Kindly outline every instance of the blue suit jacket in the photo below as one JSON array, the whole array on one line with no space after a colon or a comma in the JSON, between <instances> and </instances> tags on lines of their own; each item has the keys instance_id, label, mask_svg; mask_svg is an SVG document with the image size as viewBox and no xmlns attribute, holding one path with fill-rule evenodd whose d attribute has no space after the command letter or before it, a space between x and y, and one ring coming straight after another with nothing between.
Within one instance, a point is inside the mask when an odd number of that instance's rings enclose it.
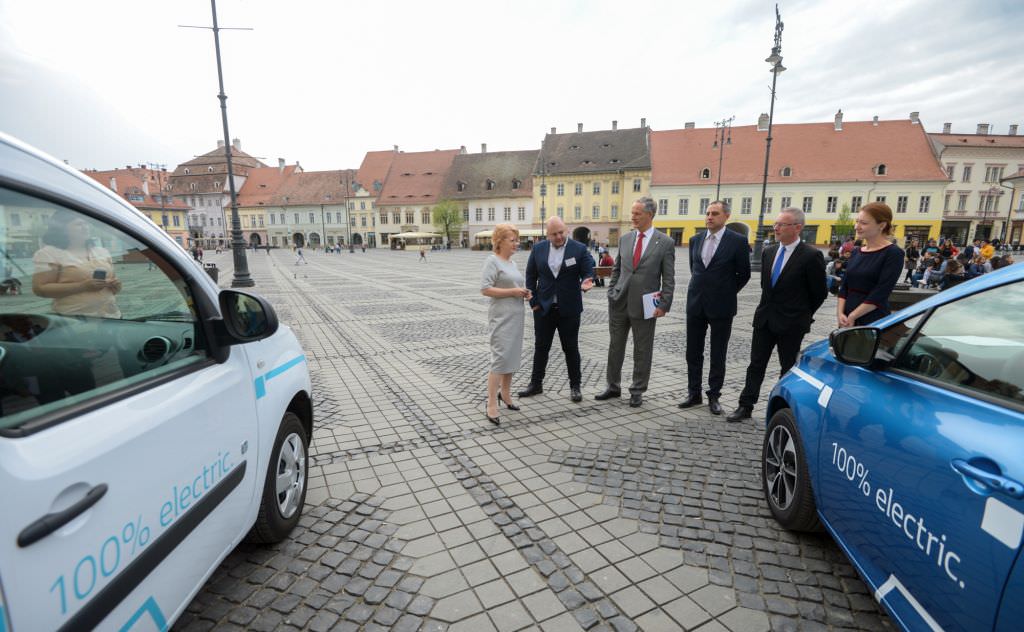
<instances>
[{"instance_id":1,"label":"blue suit jacket","mask_svg":"<svg viewBox=\"0 0 1024 632\"><path fill-rule=\"evenodd\" d=\"M706 232L693 236L689 242L689 258L691 277L688 287L686 313L690 315L703 315L710 320L732 318L737 312L737 294L749 280L751 274L749 257L750 251L747 239L733 231L723 227L722 237L709 265L705 268L702 255Z\"/></svg>"},{"instance_id":2,"label":"blue suit jacket","mask_svg":"<svg viewBox=\"0 0 1024 632\"><path fill-rule=\"evenodd\" d=\"M594 261L584 244L567 238L563 263L556 279L547 263L551 245L546 239L539 242L532 249L526 268L526 287L532 292L531 307L540 306L540 314L548 314L556 295L560 311L567 314L581 314L583 307L580 285L584 279L593 278L594 272Z\"/></svg>"}]
</instances>

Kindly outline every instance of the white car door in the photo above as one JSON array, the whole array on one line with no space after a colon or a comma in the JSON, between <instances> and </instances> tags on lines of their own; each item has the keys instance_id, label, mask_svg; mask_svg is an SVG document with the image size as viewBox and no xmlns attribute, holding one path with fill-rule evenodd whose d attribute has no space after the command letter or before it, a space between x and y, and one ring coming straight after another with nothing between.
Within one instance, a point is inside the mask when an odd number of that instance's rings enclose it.
<instances>
[{"instance_id":1,"label":"white car door","mask_svg":"<svg viewBox=\"0 0 1024 632\"><path fill-rule=\"evenodd\" d=\"M6 608L13 630L162 629L184 608L209 570L245 535L254 512L256 438L254 388L243 350L235 348L225 363L214 362L189 288L179 271L141 240L86 214L10 190L0 189L0 241L7 279L18 279L21 292L0 296L0 487L5 518L0 523L0 560ZM18 233L25 224L36 232Z\"/></svg>"}]
</instances>

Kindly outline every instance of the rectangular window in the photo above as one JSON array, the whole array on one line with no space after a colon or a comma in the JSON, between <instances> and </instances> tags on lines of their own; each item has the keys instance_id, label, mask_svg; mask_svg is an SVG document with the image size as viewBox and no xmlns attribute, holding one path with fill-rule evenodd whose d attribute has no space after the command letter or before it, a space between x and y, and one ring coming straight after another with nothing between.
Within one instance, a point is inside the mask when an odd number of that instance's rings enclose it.
<instances>
[{"instance_id":1,"label":"rectangular window","mask_svg":"<svg viewBox=\"0 0 1024 632\"><path fill-rule=\"evenodd\" d=\"M558 218L564 218L564 207L560 206L558 206L556 210Z\"/></svg>"},{"instance_id":2,"label":"rectangular window","mask_svg":"<svg viewBox=\"0 0 1024 632\"><path fill-rule=\"evenodd\" d=\"M315 213L311 212L307 215L309 216L309 221L311 224L315 224Z\"/></svg>"},{"instance_id":3,"label":"rectangular window","mask_svg":"<svg viewBox=\"0 0 1024 632\"><path fill-rule=\"evenodd\" d=\"M950 209L950 205L952 194L948 193L944 195L944 200L943 211L949 211Z\"/></svg>"},{"instance_id":4,"label":"rectangular window","mask_svg":"<svg viewBox=\"0 0 1024 632\"><path fill-rule=\"evenodd\" d=\"M297 224L299 223L299 213L293 213L294 219L294 223Z\"/></svg>"},{"instance_id":5,"label":"rectangular window","mask_svg":"<svg viewBox=\"0 0 1024 632\"><path fill-rule=\"evenodd\" d=\"M582 184L577 182L574 186L574 194L577 195L582 195Z\"/></svg>"},{"instance_id":6,"label":"rectangular window","mask_svg":"<svg viewBox=\"0 0 1024 632\"><path fill-rule=\"evenodd\" d=\"M958 198L957 210L962 211L966 210L966 207L969 194L960 194Z\"/></svg>"},{"instance_id":7,"label":"rectangular window","mask_svg":"<svg viewBox=\"0 0 1024 632\"><path fill-rule=\"evenodd\" d=\"M998 183L1002 178L1003 171L1003 167L999 166L987 166L986 169L986 176L985 183Z\"/></svg>"},{"instance_id":8,"label":"rectangular window","mask_svg":"<svg viewBox=\"0 0 1024 632\"><path fill-rule=\"evenodd\" d=\"M325 216L325 223L332 223L332 213L326 211Z\"/></svg>"},{"instance_id":9,"label":"rectangular window","mask_svg":"<svg viewBox=\"0 0 1024 632\"><path fill-rule=\"evenodd\" d=\"M633 191L636 192L641 192L642 182L643 181L639 178L635 178L633 181Z\"/></svg>"},{"instance_id":10,"label":"rectangular window","mask_svg":"<svg viewBox=\"0 0 1024 632\"><path fill-rule=\"evenodd\" d=\"M787 196L783 196L781 199L781 208L785 208L793 206L792 205L791 197Z\"/></svg>"},{"instance_id":11,"label":"rectangular window","mask_svg":"<svg viewBox=\"0 0 1024 632\"><path fill-rule=\"evenodd\" d=\"M493 207L489 207L487 211L487 221L490 222L494 222L495 220L495 208Z\"/></svg>"},{"instance_id":12,"label":"rectangular window","mask_svg":"<svg viewBox=\"0 0 1024 632\"><path fill-rule=\"evenodd\" d=\"M668 199L658 199L658 215L667 215L668 203Z\"/></svg>"},{"instance_id":13,"label":"rectangular window","mask_svg":"<svg viewBox=\"0 0 1024 632\"><path fill-rule=\"evenodd\" d=\"M366 202L364 201L360 201L360 210L366 210Z\"/></svg>"},{"instance_id":14,"label":"rectangular window","mask_svg":"<svg viewBox=\"0 0 1024 632\"><path fill-rule=\"evenodd\" d=\"M765 213L769 215L772 211L773 202L773 198L769 197L768 196L765 200Z\"/></svg>"},{"instance_id":15,"label":"rectangular window","mask_svg":"<svg viewBox=\"0 0 1024 632\"><path fill-rule=\"evenodd\" d=\"M355 227L356 225L356 218L354 217L350 217L350 225L351 227Z\"/></svg>"},{"instance_id":16,"label":"rectangular window","mask_svg":"<svg viewBox=\"0 0 1024 632\"><path fill-rule=\"evenodd\" d=\"M600 205L596 204L592 206L592 219L596 220L600 218Z\"/></svg>"},{"instance_id":17,"label":"rectangular window","mask_svg":"<svg viewBox=\"0 0 1024 632\"><path fill-rule=\"evenodd\" d=\"M415 215L414 211L407 210L405 213L406 224L410 224L410 225L415 223Z\"/></svg>"},{"instance_id":18,"label":"rectangular window","mask_svg":"<svg viewBox=\"0 0 1024 632\"><path fill-rule=\"evenodd\" d=\"M852 196L851 200L852 213L857 213L862 205L862 196Z\"/></svg>"},{"instance_id":19,"label":"rectangular window","mask_svg":"<svg viewBox=\"0 0 1024 632\"><path fill-rule=\"evenodd\" d=\"M896 213L906 213L908 204L908 196L902 195L897 197L897 204Z\"/></svg>"},{"instance_id":20,"label":"rectangular window","mask_svg":"<svg viewBox=\"0 0 1024 632\"><path fill-rule=\"evenodd\" d=\"M401 213L396 211L392 213L392 218L393 222L396 226L401 224Z\"/></svg>"},{"instance_id":21,"label":"rectangular window","mask_svg":"<svg viewBox=\"0 0 1024 632\"><path fill-rule=\"evenodd\" d=\"M365 215L360 217L360 222L362 227L366 227L366 217Z\"/></svg>"},{"instance_id":22,"label":"rectangular window","mask_svg":"<svg viewBox=\"0 0 1024 632\"><path fill-rule=\"evenodd\" d=\"M388 223L388 216L385 212L380 214L379 223L382 225L387 225Z\"/></svg>"},{"instance_id":23,"label":"rectangular window","mask_svg":"<svg viewBox=\"0 0 1024 632\"><path fill-rule=\"evenodd\" d=\"M810 196L803 197L802 210L806 213L811 212L813 204L813 198L814 197Z\"/></svg>"},{"instance_id":24,"label":"rectangular window","mask_svg":"<svg viewBox=\"0 0 1024 632\"><path fill-rule=\"evenodd\" d=\"M930 196L921 196L919 206L919 213L925 213L929 212L930 206Z\"/></svg>"},{"instance_id":25,"label":"rectangular window","mask_svg":"<svg viewBox=\"0 0 1024 632\"><path fill-rule=\"evenodd\" d=\"M519 222L525 221L526 211L525 207L521 206L517 208L517 221L521 221Z\"/></svg>"},{"instance_id":26,"label":"rectangular window","mask_svg":"<svg viewBox=\"0 0 1024 632\"><path fill-rule=\"evenodd\" d=\"M479 207L475 209L475 221L479 223L483 221L483 209Z\"/></svg>"},{"instance_id":27,"label":"rectangular window","mask_svg":"<svg viewBox=\"0 0 1024 632\"><path fill-rule=\"evenodd\" d=\"M952 180L954 175L954 173L955 165L951 164L947 164L945 168L946 173L947 177L948 178Z\"/></svg>"},{"instance_id":28,"label":"rectangular window","mask_svg":"<svg viewBox=\"0 0 1024 632\"><path fill-rule=\"evenodd\" d=\"M707 209L710 203L710 198L700 198L700 212L702 215L706 214Z\"/></svg>"},{"instance_id":29,"label":"rectangular window","mask_svg":"<svg viewBox=\"0 0 1024 632\"><path fill-rule=\"evenodd\" d=\"M421 224L431 224L430 214L430 210L422 210L421 213Z\"/></svg>"},{"instance_id":30,"label":"rectangular window","mask_svg":"<svg viewBox=\"0 0 1024 632\"><path fill-rule=\"evenodd\" d=\"M876 202L885 203L886 203L887 197L888 196L882 195L878 196L876 196Z\"/></svg>"},{"instance_id":31,"label":"rectangular window","mask_svg":"<svg viewBox=\"0 0 1024 632\"><path fill-rule=\"evenodd\" d=\"M613 181L612 184L612 194L618 194L620 191L620 185L619 181Z\"/></svg>"},{"instance_id":32,"label":"rectangular window","mask_svg":"<svg viewBox=\"0 0 1024 632\"><path fill-rule=\"evenodd\" d=\"M826 202L826 213L837 213L838 196L828 196Z\"/></svg>"},{"instance_id":33,"label":"rectangular window","mask_svg":"<svg viewBox=\"0 0 1024 632\"><path fill-rule=\"evenodd\" d=\"M689 202L688 198L680 198L678 201L678 215L687 215L688 213Z\"/></svg>"},{"instance_id":34,"label":"rectangular window","mask_svg":"<svg viewBox=\"0 0 1024 632\"><path fill-rule=\"evenodd\" d=\"M724 202L730 210L731 213L733 209L733 201L731 197L727 197L722 199L722 202Z\"/></svg>"},{"instance_id":35,"label":"rectangular window","mask_svg":"<svg viewBox=\"0 0 1024 632\"><path fill-rule=\"evenodd\" d=\"M503 217L505 222L511 221L511 211L512 211L511 207L504 207L503 210Z\"/></svg>"},{"instance_id":36,"label":"rectangular window","mask_svg":"<svg viewBox=\"0 0 1024 632\"><path fill-rule=\"evenodd\" d=\"M541 184L539 190L540 195L542 196L546 196L547 194L547 188L546 184Z\"/></svg>"},{"instance_id":37,"label":"rectangular window","mask_svg":"<svg viewBox=\"0 0 1024 632\"><path fill-rule=\"evenodd\" d=\"M576 205L574 208L574 219L578 220L582 218L581 207L582 206Z\"/></svg>"},{"instance_id":38,"label":"rectangular window","mask_svg":"<svg viewBox=\"0 0 1024 632\"><path fill-rule=\"evenodd\" d=\"M468 207L467 209L463 209L463 221L468 223L470 218Z\"/></svg>"},{"instance_id":39,"label":"rectangular window","mask_svg":"<svg viewBox=\"0 0 1024 632\"><path fill-rule=\"evenodd\" d=\"M611 205L610 214L611 219L617 219L619 214L619 209L618 205ZM1021 201L1024 202L1024 200Z\"/></svg>"},{"instance_id":40,"label":"rectangular window","mask_svg":"<svg viewBox=\"0 0 1024 632\"><path fill-rule=\"evenodd\" d=\"M593 182L593 194L595 195L599 195L601 191L601 185L599 182L595 182L594 184Z\"/></svg>"},{"instance_id":41,"label":"rectangular window","mask_svg":"<svg viewBox=\"0 0 1024 632\"><path fill-rule=\"evenodd\" d=\"M285 215L284 213L280 213L280 223L281 225L285 225L286 223L285 219Z\"/></svg>"},{"instance_id":42,"label":"rectangular window","mask_svg":"<svg viewBox=\"0 0 1024 632\"><path fill-rule=\"evenodd\" d=\"M264 227L264 218L261 214L258 219L259 221L259 225L260 227Z\"/></svg>"},{"instance_id":43,"label":"rectangular window","mask_svg":"<svg viewBox=\"0 0 1024 632\"><path fill-rule=\"evenodd\" d=\"M556 187L556 195L559 196L564 196L564 189L565 191L564 183L558 183Z\"/></svg>"},{"instance_id":44,"label":"rectangular window","mask_svg":"<svg viewBox=\"0 0 1024 632\"><path fill-rule=\"evenodd\" d=\"M742 197L741 200L741 214L747 215L751 214L752 206L752 197Z\"/></svg>"},{"instance_id":45,"label":"rectangular window","mask_svg":"<svg viewBox=\"0 0 1024 632\"><path fill-rule=\"evenodd\" d=\"M173 224L176 228L180 226L180 217L176 215L172 216Z\"/></svg>"},{"instance_id":46,"label":"rectangular window","mask_svg":"<svg viewBox=\"0 0 1024 632\"><path fill-rule=\"evenodd\" d=\"M961 181L965 183L970 182L972 167L971 165L964 165L962 175L962 179Z\"/></svg>"}]
</instances>

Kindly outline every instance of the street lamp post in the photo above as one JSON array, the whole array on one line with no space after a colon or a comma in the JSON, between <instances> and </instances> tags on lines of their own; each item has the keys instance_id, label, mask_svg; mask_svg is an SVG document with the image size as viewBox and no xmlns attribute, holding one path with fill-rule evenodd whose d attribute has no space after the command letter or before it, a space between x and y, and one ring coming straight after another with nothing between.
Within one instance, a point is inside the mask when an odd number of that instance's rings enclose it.
<instances>
[{"instance_id":1,"label":"street lamp post","mask_svg":"<svg viewBox=\"0 0 1024 632\"><path fill-rule=\"evenodd\" d=\"M724 150L725 145L731 145L731 125L736 116L732 116L727 119L715 122L716 134L712 147L719 149L719 162L718 167L715 200L720 200L720 189L721 185Z\"/></svg>"},{"instance_id":2,"label":"street lamp post","mask_svg":"<svg viewBox=\"0 0 1024 632\"><path fill-rule=\"evenodd\" d=\"M767 201L766 193L769 168L775 97L776 99L776 84L778 75L786 69L782 64L781 47L781 38L784 25L776 4L776 18L774 44L771 55L765 61L771 64L770 72L773 76L771 90L771 98L766 143L766 151L761 200L757 229L751 263L752 270L759 271L761 264L761 255L763 250L764 228L764 218Z\"/></svg>"}]
</instances>

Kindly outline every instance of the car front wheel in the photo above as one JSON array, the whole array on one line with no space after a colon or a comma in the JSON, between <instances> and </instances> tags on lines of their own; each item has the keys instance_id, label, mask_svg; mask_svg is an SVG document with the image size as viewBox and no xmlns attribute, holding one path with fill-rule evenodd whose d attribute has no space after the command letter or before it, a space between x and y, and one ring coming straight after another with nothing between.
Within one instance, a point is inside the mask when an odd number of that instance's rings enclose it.
<instances>
[{"instance_id":1,"label":"car front wheel","mask_svg":"<svg viewBox=\"0 0 1024 632\"><path fill-rule=\"evenodd\" d=\"M299 417L290 411L283 416L274 444L261 500L258 517L249 535L249 540L258 543L274 543L283 540L298 523L305 500L308 474L307 459L309 441Z\"/></svg>"},{"instance_id":2,"label":"car front wheel","mask_svg":"<svg viewBox=\"0 0 1024 632\"><path fill-rule=\"evenodd\" d=\"M791 410L782 408L772 416L766 431L762 451L762 474L763 490L770 510L774 517L784 528L795 531L816 531L822 529L816 510L803 444Z\"/></svg>"}]
</instances>

